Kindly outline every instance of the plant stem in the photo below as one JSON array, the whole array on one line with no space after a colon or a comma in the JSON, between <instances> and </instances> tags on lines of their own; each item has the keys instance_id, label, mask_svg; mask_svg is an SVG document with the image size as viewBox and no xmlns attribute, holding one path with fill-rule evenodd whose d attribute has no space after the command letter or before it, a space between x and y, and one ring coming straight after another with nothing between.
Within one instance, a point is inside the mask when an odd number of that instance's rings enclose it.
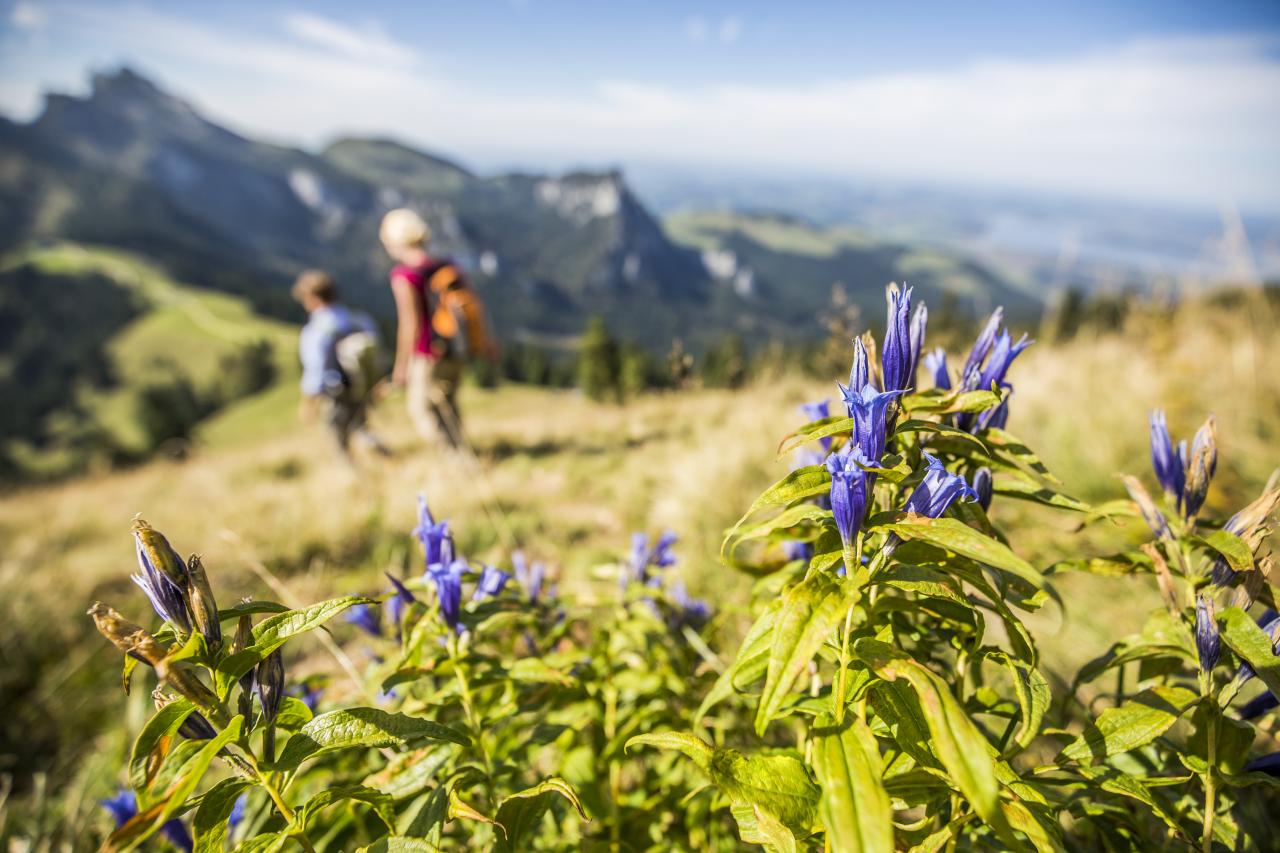
<instances>
[{"instance_id":1,"label":"plant stem","mask_svg":"<svg viewBox=\"0 0 1280 853\"><path fill-rule=\"evenodd\" d=\"M849 656L849 642L851 631L854 606L851 604L846 612L843 629L838 677L835 695L834 716L837 724L843 723L844 718L846 702L847 679Z\"/></svg>"},{"instance_id":2,"label":"plant stem","mask_svg":"<svg viewBox=\"0 0 1280 853\"><path fill-rule=\"evenodd\" d=\"M268 774L263 772L258 766L257 762L252 753L248 753L245 762L253 772L257 782L267 793L281 815L288 824L293 825L295 821L296 815L283 798L279 790L271 781ZM302 828L299 826L294 837L308 853L315 853L315 850Z\"/></svg>"},{"instance_id":3,"label":"plant stem","mask_svg":"<svg viewBox=\"0 0 1280 853\"><path fill-rule=\"evenodd\" d=\"M609 764L610 808L611 815L610 836L610 850L615 852L621 850L621 829L619 817L621 788L621 768L616 758L611 758ZM617 690L611 679L604 692L605 704L604 731L606 743L612 743L616 735L617 713Z\"/></svg>"},{"instance_id":4,"label":"plant stem","mask_svg":"<svg viewBox=\"0 0 1280 853\"><path fill-rule=\"evenodd\" d=\"M1216 783L1215 774L1217 730L1217 721L1215 717L1207 734L1207 760L1208 764L1204 780L1205 796L1204 817L1201 850L1205 853L1210 853L1212 846L1212 839L1216 807Z\"/></svg>"},{"instance_id":5,"label":"plant stem","mask_svg":"<svg viewBox=\"0 0 1280 853\"><path fill-rule=\"evenodd\" d=\"M456 637L450 639L447 645L449 655L453 664L455 676L458 683L464 711L473 734L473 739L485 767L485 781L489 804L494 806L493 775L493 765L484 741L480 717L475 707L468 680L458 652Z\"/></svg>"}]
</instances>

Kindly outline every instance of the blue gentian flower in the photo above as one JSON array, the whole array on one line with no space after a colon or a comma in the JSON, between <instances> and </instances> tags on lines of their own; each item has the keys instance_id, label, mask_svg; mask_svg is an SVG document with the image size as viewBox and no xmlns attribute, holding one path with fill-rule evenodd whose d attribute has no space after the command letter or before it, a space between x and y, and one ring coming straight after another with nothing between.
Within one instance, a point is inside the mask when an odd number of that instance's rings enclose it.
<instances>
[{"instance_id":1,"label":"blue gentian flower","mask_svg":"<svg viewBox=\"0 0 1280 853\"><path fill-rule=\"evenodd\" d=\"M854 355L851 365L849 384L847 388L838 385L846 398L850 392L859 392L864 388L872 384L869 358L864 341L861 337L853 339Z\"/></svg>"},{"instance_id":2,"label":"blue gentian flower","mask_svg":"<svg viewBox=\"0 0 1280 853\"><path fill-rule=\"evenodd\" d=\"M526 593L531 603L536 603L541 595L545 580L545 565L537 560L530 565L522 552L518 551L512 555L512 562L517 580Z\"/></svg>"},{"instance_id":3,"label":"blue gentian flower","mask_svg":"<svg viewBox=\"0 0 1280 853\"><path fill-rule=\"evenodd\" d=\"M841 386L849 416L855 421L851 439L871 465L878 465L884 454L887 437L887 414L890 404L904 392L898 390L880 392L870 385L866 385L857 393Z\"/></svg>"},{"instance_id":4,"label":"blue gentian flower","mask_svg":"<svg viewBox=\"0 0 1280 853\"><path fill-rule=\"evenodd\" d=\"M955 500L962 498L969 501L978 500L978 495L967 483L962 476L949 472L937 458L925 453L926 466L924 477L907 499L903 507L904 511L939 519Z\"/></svg>"},{"instance_id":5,"label":"blue gentian flower","mask_svg":"<svg viewBox=\"0 0 1280 853\"><path fill-rule=\"evenodd\" d=\"M860 529L871 494L871 477L861 466L872 465L857 445L849 444L828 458L826 464L832 479L830 490L831 508L835 522L843 543L848 546L853 544Z\"/></svg>"},{"instance_id":6,"label":"blue gentian flower","mask_svg":"<svg viewBox=\"0 0 1280 853\"><path fill-rule=\"evenodd\" d=\"M141 571L139 575L133 575L132 579L146 595L156 613L182 633L190 633L191 627L185 592L185 564L173 550L166 539L143 522L136 522L134 528L137 558ZM157 560L169 564L167 572L164 566L157 566ZM178 579L171 576L176 572L182 572Z\"/></svg>"},{"instance_id":7,"label":"blue gentian flower","mask_svg":"<svg viewBox=\"0 0 1280 853\"><path fill-rule=\"evenodd\" d=\"M462 628L460 621L461 611L462 577L467 568L466 562L458 559L447 565L435 564L429 567L428 576L435 584L441 617L449 628L461 634Z\"/></svg>"},{"instance_id":8,"label":"blue gentian flower","mask_svg":"<svg viewBox=\"0 0 1280 853\"><path fill-rule=\"evenodd\" d=\"M1209 673L1217 663L1221 652L1221 642L1213 602L1208 596L1201 594L1197 596L1195 624L1195 640L1201 672Z\"/></svg>"},{"instance_id":9,"label":"blue gentian flower","mask_svg":"<svg viewBox=\"0 0 1280 853\"><path fill-rule=\"evenodd\" d=\"M1185 475L1182 454L1176 449L1168 430L1166 416L1162 410L1154 410L1149 415L1150 431L1150 444L1153 468L1157 479L1165 493L1177 506L1180 511L1185 479Z\"/></svg>"},{"instance_id":10,"label":"blue gentian flower","mask_svg":"<svg viewBox=\"0 0 1280 853\"><path fill-rule=\"evenodd\" d=\"M1172 535L1165 517L1137 478L1125 474L1121 480L1131 498L1138 507L1143 518L1154 536L1158 539L1169 539Z\"/></svg>"},{"instance_id":11,"label":"blue gentian flower","mask_svg":"<svg viewBox=\"0 0 1280 853\"><path fill-rule=\"evenodd\" d=\"M991 469L987 467L983 467L975 471L972 480L972 488L977 497L977 501L984 511L989 510L993 497L993 477Z\"/></svg>"},{"instance_id":12,"label":"blue gentian flower","mask_svg":"<svg viewBox=\"0 0 1280 853\"><path fill-rule=\"evenodd\" d=\"M393 586L395 594L385 602L385 607L389 620L399 635L401 622L405 609L417 600L410 590L398 579L386 572L387 577Z\"/></svg>"},{"instance_id":13,"label":"blue gentian flower","mask_svg":"<svg viewBox=\"0 0 1280 853\"><path fill-rule=\"evenodd\" d=\"M234 830L246 817L248 801L247 793L239 796L236 800L228 817L227 823L229 830Z\"/></svg>"},{"instance_id":14,"label":"blue gentian flower","mask_svg":"<svg viewBox=\"0 0 1280 853\"><path fill-rule=\"evenodd\" d=\"M101 805L108 810L116 822L117 827L122 826L137 814L136 798L132 790L121 787L115 797L100 801ZM161 829L162 834L178 849L188 851L193 850L193 841L186 827L179 819L175 818L165 823Z\"/></svg>"},{"instance_id":15,"label":"blue gentian flower","mask_svg":"<svg viewBox=\"0 0 1280 853\"><path fill-rule=\"evenodd\" d=\"M992 314L977 338L967 358L960 376L961 386L969 390L978 386L981 366L990 353L1003 322L1003 308L998 306Z\"/></svg>"},{"instance_id":16,"label":"blue gentian flower","mask_svg":"<svg viewBox=\"0 0 1280 853\"><path fill-rule=\"evenodd\" d=\"M511 576L510 574L495 567L486 565L483 568L472 597L472 601L480 601L490 597L496 597L501 593Z\"/></svg>"},{"instance_id":17,"label":"blue gentian flower","mask_svg":"<svg viewBox=\"0 0 1280 853\"><path fill-rule=\"evenodd\" d=\"M812 558L813 552L813 547L812 543L798 540L786 540L782 542L782 546L785 557L788 562L799 560L806 563Z\"/></svg>"},{"instance_id":18,"label":"blue gentian flower","mask_svg":"<svg viewBox=\"0 0 1280 853\"><path fill-rule=\"evenodd\" d=\"M888 313L881 357L884 391L906 391L914 385L914 377L910 375L913 364L912 345L912 333L910 322L912 288L901 289L895 284L891 284L887 292Z\"/></svg>"},{"instance_id":19,"label":"blue gentian flower","mask_svg":"<svg viewBox=\"0 0 1280 853\"><path fill-rule=\"evenodd\" d=\"M1015 343L1007 330L1002 330L998 337L987 362L980 373L977 388L983 390L989 389L994 385L999 388L1004 385L1005 376L1014 359L1032 343L1025 334Z\"/></svg>"},{"instance_id":20,"label":"blue gentian flower","mask_svg":"<svg viewBox=\"0 0 1280 853\"><path fill-rule=\"evenodd\" d=\"M708 603L702 600L689 597L684 581L677 581L670 587L671 595L677 609L677 615L678 627L686 625L696 630L706 624L711 614L711 609Z\"/></svg>"},{"instance_id":21,"label":"blue gentian flower","mask_svg":"<svg viewBox=\"0 0 1280 853\"><path fill-rule=\"evenodd\" d=\"M418 538L424 548L424 563L428 568L435 564L446 564L452 561L454 557L453 542L448 522L437 523L430 512L425 494L420 493L418 497L418 523L413 532L414 536Z\"/></svg>"},{"instance_id":22,"label":"blue gentian flower","mask_svg":"<svg viewBox=\"0 0 1280 853\"><path fill-rule=\"evenodd\" d=\"M829 400L823 400L802 404L800 409L807 422L813 422L830 417ZM831 436L827 436L818 440L824 451L829 451L833 440Z\"/></svg>"},{"instance_id":23,"label":"blue gentian flower","mask_svg":"<svg viewBox=\"0 0 1280 853\"><path fill-rule=\"evenodd\" d=\"M649 573L650 568L666 569L678 561L672 549L677 540L675 533L670 530L663 532L651 550L649 536L641 532L633 533L631 554L628 566L629 573L622 578L623 586L627 584L628 579L651 586L660 585L660 578Z\"/></svg>"},{"instance_id":24,"label":"blue gentian flower","mask_svg":"<svg viewBox=\"0 0 1280 853\"><path fill-rule=\"evenodd\" d=\"M949 390L953 387L947 364L947 358L945 350L940 346L929 352L924 354L923 359L926 370L931 374L935 389Z\"/></svg>"},{"instance_id":25,"label":"blue gentian flower","mask_svg":"<svg viewBox=\"0 0 1280 853\"><path fill-rule=\"evenodd\" d=\"M379 611L375 606L367 604L357 604L348 609L344 617L345 621L355 625L372 636L378 637L382 636L382 626Z\"/></svg>"},{"instance_id":26,"label":"blue gentian flower","mask_svg":"<svg viewBox=\"0 0 1280 853\"><path fill-rule=\"evenodd\" d=\"M1239 708L1239 715L1242 720L1251 721L1280 706L1280 699L1267 690L1247 702Z\"/></svg>"},{"instance_id":27,"label":"blue gentian flower","mask_svg":"<svg viewBox=\"0 0 1280 853\"><path fill-rule=\"evenodd\" d=\"M1247 772L1260 772L1271 776L1280 778L1280 752L1276 752L1253 760L1246 764L1244 770Z\"/></svg>"}]
</instances>

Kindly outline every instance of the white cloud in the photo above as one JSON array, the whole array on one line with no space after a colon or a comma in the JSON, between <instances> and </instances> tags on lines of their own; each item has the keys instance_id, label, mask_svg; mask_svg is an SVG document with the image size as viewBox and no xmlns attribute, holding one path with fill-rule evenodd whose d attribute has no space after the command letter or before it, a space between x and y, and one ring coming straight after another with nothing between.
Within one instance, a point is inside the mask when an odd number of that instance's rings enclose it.
<instances>
[{"instance_id":1,"label":"white cloud","mask_svg":"<svg viewBox=\"0 0 1280 853\"><path fill-rule=\"evenodd\" d=\"M85 7L62 7L50 18L49 31L78 26L115 52L160 75L160 81L242 130L313 143L343 132L390 134L470 160L618 163L627 160L953 181L1212 203L1224 200L1276 209L1280 202L1280 69L1275 40L1248 35L1142 40L1087 54L1044 60L987 59L947 70L868 74L842 79L771 85L655 83L644 79L598 81L567 90L533 92L517 73L500 88L476 86L431 67L432 55L418 52L373 25L357 28L312 15L291 14L276 35L233 33L135 7L107 14ZM29 63L5 61L0 109L13 109L21 85L41 83L13 69L38 66L48 79L63 80L103 57L49 48L56 56ZM721 40L725 29L691 17L685 36Z\"/></svg>"},{"instance_id":2,"label":"white cloud","mask_svg":"<svg viewBox=\"0 0 1280 853\"><path fill-rule=\"evenodd\" d=\"M708 33L708 26L706 20L700 16L692 16L685 21L684 28L684 35L691 41L698 43L705 41Z\"/></svg>"},{"instance_id":3,"label":"white cloud","mask_svg":"<svg viewBox=\"0 0 1280 853\"><path fill-rule=\"evenodd\" d=\"M718 34L719 38L722 43L729 44L736 42L742 33L742 23L740 19L736 17L731 16L724 19L720 24Z\"/></svg>"},{"instance_id":4,"label":"white cloud","mask_svg":"<svg viewBox=\"0 0 1280 853\"><path fill-rule=\"evenodd\" d=\"M29 31L42 29L46 25L48 18L44 9L35 3L28 0L19 0L12 8L9 19L10 23L16 28Z\"/></svg>"},{"instance_id":5,"label":"white cloud","mask_svg":"<svg viewBox=\"0 0 1280 853\"><path fill-rule=\"evenodd\" d=\"M410 45L394 40L376 23L369 23L359 29L332 19L309 13L296 12L284 15L283 24L286 32L304 42L354 59L383 62L399 65L413 65L418 53Z\"/></svg>"}]
</instances>

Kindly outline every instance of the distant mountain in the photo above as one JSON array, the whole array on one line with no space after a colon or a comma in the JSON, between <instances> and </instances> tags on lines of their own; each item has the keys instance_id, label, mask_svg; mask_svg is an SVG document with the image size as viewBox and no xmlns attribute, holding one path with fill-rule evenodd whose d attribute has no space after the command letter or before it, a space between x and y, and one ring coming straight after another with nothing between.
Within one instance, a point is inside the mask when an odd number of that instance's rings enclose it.
<instances>
[{"instance_id":1,"label":"distant mountain","mask_svg":"<svg viewBox=\"0 0 1280 853\"><path fill-rule=\"evenodd\" d=\"M678 335L698 346L730 330L756 340L768 337L801 340L820 334L819 315L836 277L852 286L854 299L879 314L885 282L908 275L926 298L952 294L955 309L973 314L995 301L1009 301L1013 312L1036 310L1036 301L981 268L958 280L952 263L903 265L910 251L869 241L847 243L820 259L750 238L748 231L703 229L699 240L676 243L637 199L619 172L479 177L454 162L386 140L345 139L315 154L247 139L206 120L193 108L129 69L95 76L88 97L49 95L44 112L29 125L0 121L0 250L35 241L62 239L124 247L156 259L185 281L243 294L270 313L287 314L287 286L297 269L319 265L334 270L351 300L385 315L391 311L386 259L377 240L377 225L386 209L407 205L422 210L436 234L434 250L452 255L473 272L503 335L565 340L578 332L589 315L602 314L621 334L660 349Z\"/></svg>"}]
</instances>

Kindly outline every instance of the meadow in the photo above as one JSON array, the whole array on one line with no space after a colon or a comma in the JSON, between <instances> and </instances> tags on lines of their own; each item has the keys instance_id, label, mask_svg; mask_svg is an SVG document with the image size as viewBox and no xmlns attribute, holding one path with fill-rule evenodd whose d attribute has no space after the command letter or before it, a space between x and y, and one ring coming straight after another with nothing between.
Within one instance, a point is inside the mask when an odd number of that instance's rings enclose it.
<instances>
[{"instance_id":1,"label":"meadow","mask_svg":"<svg viewBox=\"0 0 1280 853\"><path fill-rule=\"evenodd\" d=\"M514 550L546 564L561 596L578 616L570 618L563 641L592 646L572 631L630 630L642 616L618 622L619 570L628 563L634 531L678 535L676 574L714 613L697 642L706 644L663 675L705 694L754 622L763 581L722 564L721 540L761 491L792 467L777 453L780 440L805 422L800 404L839 396L835 387L780 361L739 391L697 390L640 396L624 405L593 403L575 392L518 387L467 388L462 399L474 455L422 447L411 434L397 398L386 400L375 421L397 453L392 459L362 458L355 473L335 459L319 424L299 424L283 329L273 327L286 369L275 388L227 407L199 428L190 455L0 495L0 582L5 772L8 792L0 819L0 838L36 849L90 849L113 828L98 802L114 795L151 708L146 689L122 695L118 653L97 634L85 611L93 600L111 602L130 620L150 623L146 602L128 578L137 568L129 524L140 513L183 554L198 551L224 607L245 597L297 607L337 596L385 594L386 576L418 577L423 560L413 536L418 492L425 493L436 516L451 520L458 550L475 562L510 569ZM1147 305L1130 313L1122 328L1033 345L1013 366L1010 426L1062 480L1062 492L1097 505L1126 497L1118 474L1134 473L1156 490L1150 470L1147 414L1162 407L1176 436L1189 435L1210 412L1217 418L1219 462L1202 516L1221 521L1257 496L1280 461L1280 386L1274 304L1258 293L1230 300L1193 299L1179 306ZM791 825L782 833L757 812L754 836L725 802L667 812L700 784L664 753L608 751L609 768L579 774L576 797L553 791L614 833L572 828L572 814L541 796L527 848L662 849L662 832L685 831L702 814L707 834L666 841L682 849L734 848L748 838L771 849L822 849ZM1026 616L1055 700L1060 700L1075 671L1142 626L1161 598L1150 576L1072 572L1065 566L1050 575L1060 601ZM1020 557L1043 572L1061 561L1131 549L1152 537L1131 511L1081 529L1080 517L997 496L990 515ZM326 704L360 701L370 688L338 664L344 657L363 678L380 667L360 630L338 618L328 625L341 657L312 636L289 646L289 682L327 677ZM440 848L499 845L493 767L476 795L489 813L451 801ZM671 702L654 730L673 729L699 705L702 694ZM1006 843L1007 835L957 836L961 849ZM1256 752L1275 751L1275 717L1262 723ZM526 756L494 734L492 743L536 767L546 756ZM665 780L646 806L646 779L656 774ZM607 777L602 792L585 791L580 779ZM1224 849L1267 849L1233 837ZM658 642L649 625L638 648ZM137 329L140 341L165 330ZM460 666L450 656L430 666ZM899 822L924 819L908 809Z\"/></svg>"}]
</instances>

